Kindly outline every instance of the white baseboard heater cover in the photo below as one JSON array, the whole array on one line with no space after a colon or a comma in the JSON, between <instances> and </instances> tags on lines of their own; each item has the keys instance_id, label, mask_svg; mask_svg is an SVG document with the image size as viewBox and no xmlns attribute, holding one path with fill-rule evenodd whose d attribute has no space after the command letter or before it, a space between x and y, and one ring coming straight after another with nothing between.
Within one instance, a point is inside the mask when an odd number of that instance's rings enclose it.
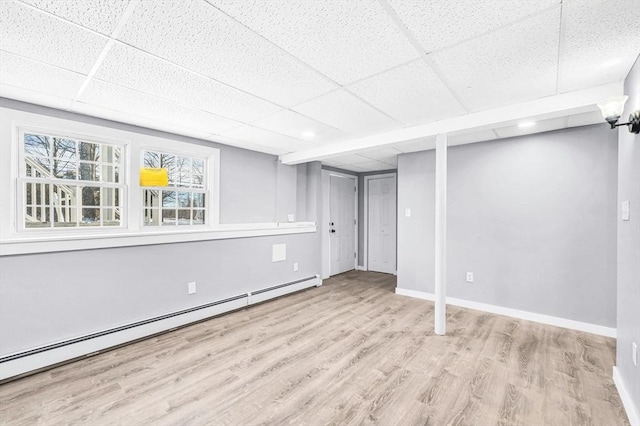
<instances>
[{"instance_id":1,"label":"white baseboard heater cover","mask_svg":"<svg viewBox=\"0 0 640 426\"><path fill-rule=\"evenodd\" d=\"M194 307L91 334L20 352L0 357L0 382L19 376L82 357L93 355L101 351L133 341L164 332L202 320L311 287L322 285L319 275L271 287Z\"/></svg>"}]
</instances>

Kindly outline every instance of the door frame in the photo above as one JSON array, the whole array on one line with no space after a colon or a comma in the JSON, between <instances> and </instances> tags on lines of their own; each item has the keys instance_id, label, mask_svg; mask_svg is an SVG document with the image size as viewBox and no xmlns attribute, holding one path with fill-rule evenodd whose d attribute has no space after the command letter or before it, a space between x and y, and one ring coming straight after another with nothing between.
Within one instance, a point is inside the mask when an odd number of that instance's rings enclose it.
<instances>
[{"instance_id":1,"label":"door frame","mask_svg":"<svg viewBox=\"0 0 640 426\"><path fill-rule=\"evenodd\" d=\"M397 172L390 173L386 173L364 176L364 181L363 218L363 263L362 270L368 271L368 241L369 237L368 230L369 196L368 198L369 181L372 179L395 177L396 181L396 211L397 209ZM396 214L396 240L397 238L397 212ZM396 248L396 258L397 256L397 246ZM396 265L396 271L397 269L397 263Z\"/></svg>"},{"instance_id":2,"label":"door frame","mask_svg":"<svg viewBox=\"0 0 640 426\"><path fill-rule=\"evenodd\" d=\"M354 249L355 253L354 262L354 269L357 269L359 253L358 246L358 196L359 192L358 177L356 174L350 174L326 169L322 169L323 196L322 219L322 223L318 230L321 232L321 252L322 256L321 265L321 278L325 279L330 277L331 269L331 247L329 231L330 213L330 176L333 176L342 178L353 179L355 188L354 195L354 216L355 220L354 229Z\"/></svg>"}]
</instances>

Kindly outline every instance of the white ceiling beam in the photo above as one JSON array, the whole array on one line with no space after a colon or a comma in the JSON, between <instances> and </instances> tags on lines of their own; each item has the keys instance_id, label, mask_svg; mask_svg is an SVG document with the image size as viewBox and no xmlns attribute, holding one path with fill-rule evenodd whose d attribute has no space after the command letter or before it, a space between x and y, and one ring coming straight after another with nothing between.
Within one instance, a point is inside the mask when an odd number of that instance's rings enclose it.
<instances>
[{"instance_id":1,"label":"white ceiling beam","mask_svg":"<svg viewBox=\"0 0 640 426\"><path fill-rule=\"evenodd\" d=\"M490 129L507 125L511 122L527 119L541 120L596 110L595 103L610 96L623 94L623 83L620 82L596 87L542 98L526 102L468 114L438 121L377 134L355 139L286 154L279 157L283 164L290 165L325 159L335 156L352 153L365 149L388 146L406 141L466 130L475 130Z\"/></svg>"}]
</instances>

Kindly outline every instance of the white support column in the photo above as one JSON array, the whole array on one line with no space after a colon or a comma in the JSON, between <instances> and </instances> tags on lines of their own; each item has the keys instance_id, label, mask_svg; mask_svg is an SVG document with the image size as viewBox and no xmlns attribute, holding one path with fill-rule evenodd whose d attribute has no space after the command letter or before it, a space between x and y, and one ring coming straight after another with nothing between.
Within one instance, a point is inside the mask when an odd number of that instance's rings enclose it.
<instances>
[{"instance_id":1,"label":"white support column","mask_svg":"<svg viewBox=\"0 0 640 426\"><path fill-rule=\"evenodd\" d=\"M436 334L441 335L446 335L446 230L447 208L447 134L438 134L436 137L436 162L435 185L435 322L434 329Z\"/></svg>"}]
</instances>

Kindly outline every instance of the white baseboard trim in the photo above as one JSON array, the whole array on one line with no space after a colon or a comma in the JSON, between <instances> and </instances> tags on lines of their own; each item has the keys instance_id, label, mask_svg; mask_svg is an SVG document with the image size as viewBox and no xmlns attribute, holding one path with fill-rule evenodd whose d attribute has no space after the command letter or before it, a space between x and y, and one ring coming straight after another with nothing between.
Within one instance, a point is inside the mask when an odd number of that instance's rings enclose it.
<instances>
[{"instance_id":1,"label":"white baseboard trim","mask_svg":"<svg viewBox=\"0 0 640 426\"><path fill-rule=\"evenodd\" d=\"M408 289L396 288L395 293L399 295L411 297L426 300L433 301L436 299L435 298L434 294L430 293L413 290Z\"/></svg>"},{"instance_id":2,"label":"white baseboard trim","mask_svg":"<svg viewBox=\"0 0 640 426\"><path fill-rule=\"evenodd\" d=\"M235 310L304 289L321 285L321 281L317 275L312 278L263 290L224 300L212 306L194 308L163 316L136 323L130 326L119 327L115 330L107 330L71 340L34 349L15 354L4 355L0 359L9 359L0 362L0 381L75 359L96 354L107 349L183 326L218 315Z\"/></svg>"},{"instance_id":3,"label":"white baseboard trim","mask_svg":"<svg viewBox=\"0 0 640 426\"><path fill-rule=\"evenodd\" d=\"M625 385L622 377L618 368L614 366L613 369L613 380L615 384L621 399L628 418L631 426L640 426L640 407L637 406L632 397L629 393Z\"/></svg>"},{"instance_id":4,"label":"white baseboard trim","mask_svg":"<svg viewBox=\"0 0 640 426\"><path fill-rule=\"evenodd\" d=\"M456 298L448 297L446 299L448 305L457 306L511 317L540 323L609 337L615 338L617 333L615 328L608 327L552 316L509 308ZM395 294L433 301L436 299L434 294L420 291L396 288Z\"/></svg>"},{"instance_id":5,"label":"white baseboard trim","mask_svg":"<svg viewBox=\"0 0 640 426\"><path fill-rule=\"evenodd\" d=\"M367 271L367 270L364 266L360 265L356 265L356 270L363 271Z\"/></svg>"}]
</instances>

